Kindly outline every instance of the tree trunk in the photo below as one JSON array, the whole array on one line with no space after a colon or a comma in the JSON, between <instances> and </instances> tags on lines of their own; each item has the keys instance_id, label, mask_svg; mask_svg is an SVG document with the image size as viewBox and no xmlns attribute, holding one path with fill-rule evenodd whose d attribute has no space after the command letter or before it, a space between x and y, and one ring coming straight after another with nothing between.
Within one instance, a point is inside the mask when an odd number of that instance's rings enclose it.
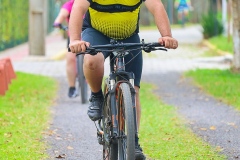
<instances>
[{"instance_id":1,"label":"tree trunk","mask_svg":"<svg viewBox=\"0 0 240 160\"><path fill-rule=\"evenodd\" d=\"M44 0L37 1L35 0L29 0L29 5L30 3L29 10L29 54L32 55L45 55L45 44L46 26L46 2L48 1Z\"/></svg>"},{"instance_id":2,"label":"tree trunk","mask_svg":"<svg viewBox=\"0 0 240 160\"><path fill-rule=\"evenodd\" d=\"M234 47L234 51L233 66L232 66L234 71L236 71L240 72L240 1L238 0L232 0L233 21L233 37Z\"/></svg>"}]
</instances>

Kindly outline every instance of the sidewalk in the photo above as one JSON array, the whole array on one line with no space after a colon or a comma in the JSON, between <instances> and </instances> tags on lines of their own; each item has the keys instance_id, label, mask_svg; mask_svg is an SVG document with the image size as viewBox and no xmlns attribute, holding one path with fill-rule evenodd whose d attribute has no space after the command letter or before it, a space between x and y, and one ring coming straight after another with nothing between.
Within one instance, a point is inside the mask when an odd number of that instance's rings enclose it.
<instances>
[{"instance_id":1,"label":"sidewalk","mask_svg":"<svg viewBox=\"0 0 240 160\"><path fill-rule=\"evenodd\" d=\"M67 40L63 38L62 34L56 33L51 33L53 34L49 34L46 38L46 51L45 55L30 55L29 52L29 48L28 43L25 43L15 47L0 52L0 59L3 58L9 57L10 58L13 65L14 70L17 71L21 71L35 74L39 74L43 75L56 77L61 76L66 76L65 69L65 61L64 57L65 57L67 51L66 47L67 43Z\"/></svg>"},{"instance_id":2,"label":"sidewalk","mask_svg":"<svg viewBox=\"0 0 240 160\"><path fill-rule=\"evenodd\" d=\"M186 28L178 28L172 30L173 35L179 42L179 48L176 50L168 50L168 52L162 52L154 54L154 52L150 53L157 56L154 58L144 57L144 61L143 74L151 72L157 73L161 70L166 72L175 70L176 71L185 71L190 69L199 68L218 68L222 69L229 68L229 63L224 62L232 59L232 55L226 55L217 57L205 58L207 57L199 58L199 55L203 54L204 50L203 49L199 50L190 49L194 45L201 43L203 39L200 26L193 26ZM0 59L4 57L10 57L12 61L15 71L21 71L29 73L38 74L49 76L57 77L62 76L66 76L65 65L65 61L64 57L66 52L66 40L59 34L54 33L47 36L46 39L46 56L37 56L29 55L28 43L23 44L4 51L0 53ZM145 39L146 42L153 42L157 40L160 36L158 30L154 30L150 31L140 31L140 37ZM106 60L105 67L106 69L105 74L109 74L108 60Z\"/></svg>"},{"instance_id":3,"label":"sidewalk","mask_svg":"<svg viewBox=\"0 0 240 160\"><path fill-rule=\"evenodd\" d=\"M5 50L0 52L0 58L9 57L11 57L10 58L12 62L16 62L28 60L59 60L65 57L66 49L67 42L60 33L58 33L54 32L46 36L45 42L46 44L46 51L45 55L41 56L40 54L39 56L31 55L29 53L29 46L28 42L22 44Z\"/></svg>"}]
</instances>

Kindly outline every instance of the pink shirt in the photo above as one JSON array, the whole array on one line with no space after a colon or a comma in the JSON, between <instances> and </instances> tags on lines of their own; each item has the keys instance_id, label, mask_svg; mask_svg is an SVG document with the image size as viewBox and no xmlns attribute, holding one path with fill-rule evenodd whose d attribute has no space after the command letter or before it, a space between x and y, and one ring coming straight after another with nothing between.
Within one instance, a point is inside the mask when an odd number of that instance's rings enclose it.
<instances>
[{"instance_id":1,"label":"pink shirt","mask_svg":"<svg viewBox=\"0 0 240 160\"><path fill-rule=\"evenodd\" d=\"M69 22L69 19L72 8L74 1L75 0L69 0L69 1L63 4L62 8L68 11L69 13L69 17L67 18L67 22Z\"/></svg>"}]
</instances>

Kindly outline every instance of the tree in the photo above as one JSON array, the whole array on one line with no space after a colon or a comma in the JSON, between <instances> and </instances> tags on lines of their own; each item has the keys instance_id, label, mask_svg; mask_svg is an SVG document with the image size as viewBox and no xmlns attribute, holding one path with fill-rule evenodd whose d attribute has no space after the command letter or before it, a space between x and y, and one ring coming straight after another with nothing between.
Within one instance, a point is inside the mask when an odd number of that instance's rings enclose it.
<instances>
[{"instance_id":1,"label":"tree","mask_svg":"<svg viewBox=\"0 0 240 160\"><path fill-rule=\"evenodd\" d=\"M46 17L47 19L46 13L47 13L46 9L47 4L47 0L35 1L37 0L29 0L29 54L32 55L41 55L41 56L45 55L45 38L47 25L46 24Z\"/></svg>"},{"instance_id":2,"label":"tree","mask_svg":"<svg viewBox=\"0 0 240 160\"><path fill-rule=\"evenodd\" d=\"M233 39L234 47L234 51L233 66L232 66L234 71L240 72L240 0L232 0L232 11L233 15L232 13L233 23Z\"/></svg>"}]
</instances>

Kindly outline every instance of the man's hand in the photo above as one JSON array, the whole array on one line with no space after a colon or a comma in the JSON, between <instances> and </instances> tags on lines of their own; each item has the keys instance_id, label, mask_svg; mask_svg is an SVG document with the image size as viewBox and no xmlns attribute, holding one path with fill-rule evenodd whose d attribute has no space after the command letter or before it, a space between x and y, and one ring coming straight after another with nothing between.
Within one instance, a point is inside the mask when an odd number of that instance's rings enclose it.
<instances>
[{"instance_id":1,"label":"man's hand","mask_svg":"<svg viewBox=\"0 0 240 160\"><path fill-rule=\"evenodd\" d=\"M167 37L162 37L158 39L158 42L166 48L171 49L176 49L178 46L178 41L175 39L171 37L169 37L165 36Z\"/></svg>"},{"instance_id":2,"label":"man's hand","mask_svg":"<svg viewBox=\"0 0 240 160\"><path fill-rule=\"evenodd\" d=\"M72 53L76 53L85 52L86 51L86 47L89 47L90 45L90 43L88 42L83 41L79 40L74 40L70 42L69 47Z\"/></svg>"}]
</instances>

